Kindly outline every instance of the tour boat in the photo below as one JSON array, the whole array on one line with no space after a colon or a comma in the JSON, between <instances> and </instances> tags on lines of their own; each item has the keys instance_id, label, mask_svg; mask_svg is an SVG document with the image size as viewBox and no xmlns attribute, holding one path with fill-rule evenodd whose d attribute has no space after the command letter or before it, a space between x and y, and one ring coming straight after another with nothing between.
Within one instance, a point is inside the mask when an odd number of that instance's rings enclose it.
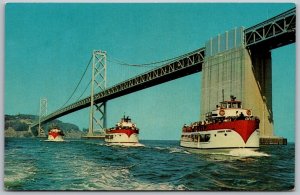
<instances>
[{"instance_id":1,"label":"tour boat","mask_svg":"<svg viewBox=\"0 0 300 195\"><path fill-rule=\"evenodd\" d=\"M48 141L64 141L63 137L64 135L63 131L61 130L57 127L53 127L52 129L48 131Z\"/></svg>"},{"instance_id":2,"label":"tour boat","mask_svg":"<svg viewBox=\"0 0 300 195\"><path fill-rule=\"evenodd\" d=\"M255 150L259 148L259 121L258 117L253 116L251 109L242 109L242 102L237 100L235 96L231 96L231 101L225 101L219 103L221 104L216 106L216 109L206 114L206 119L202 121L195 122L190 125L184 125L182 129L182 133L180 141L180 146L182 147L198 149L221 149L248 148L252 150Z\"/></svg>"},{"instance_id":3,"label":"tour boat","mask_svg":"<svg viewBox=\"0 0 300 195\"><path fill-rule=\"evenodd\" d=\"M107 129L106 131L105 138L105 142L110 145L130 146L142 146L144 145L140 144L138 139L139 129L137 128L135 123L131 122L131 120L128 115L127 117L123 116L125 117L121 118L120 122L117 123L114 128Z\"/></svg>"}]
</instances>

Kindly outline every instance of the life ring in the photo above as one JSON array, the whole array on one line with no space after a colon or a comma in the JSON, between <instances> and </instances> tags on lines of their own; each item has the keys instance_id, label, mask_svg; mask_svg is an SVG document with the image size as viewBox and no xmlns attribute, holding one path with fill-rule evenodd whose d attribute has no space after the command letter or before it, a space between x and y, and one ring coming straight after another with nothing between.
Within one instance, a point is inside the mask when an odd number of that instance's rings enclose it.
<instances>
[{"instance_id":1,"label":"life ring","mask_svg":"<svg viewBox=\"0 0 300 195\"><path fill-rule=\"evenodd\" d=\"M251 114L251 110L247 110L246 112L249 117Z\"/></svg>"},{"instance_id":2,"label":"life ring","mask_svg":"<svg viewBox=\"0 0 300 195\"><path fill-rule=\"evenodd\" d=\"M219 112L220 115L223 116L225 115L225 113L224 109L221 109Z\"/></svg>"}]
</instances>

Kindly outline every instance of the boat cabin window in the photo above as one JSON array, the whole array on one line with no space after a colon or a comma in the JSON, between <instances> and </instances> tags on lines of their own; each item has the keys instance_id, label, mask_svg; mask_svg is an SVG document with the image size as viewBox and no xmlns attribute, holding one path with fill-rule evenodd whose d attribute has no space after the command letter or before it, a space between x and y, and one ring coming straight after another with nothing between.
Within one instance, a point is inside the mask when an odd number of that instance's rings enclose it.
<instances>
[{"instance_id":1,"label":"boat cabin window","mask_svg":"<svg viewBox=\"0 0 300 195\"><path fill-rule=\"evenodd\" d=\"M210 134L200 134L200 142L208 142L210 139Z\"/></svg>"},{"instance_id":2,"label":"boat cabin window","mask_svg":"<svg viewBox=\"0 0 300 195\"><path fill-rule=\"evenodd\" d=\"M227 103L226 102L222 102L221 104L221 108L227 108Z\"/></svg>"},{"instance_id":3,"label":"boat cabin window","mask_svg":"<svg viewBox=\"0 0 300 195\"><path fill-rule=\"evenodd\" d=\"M232 104L232 108L241 108L241 103L239 102L232 102L234 103L230 103Z\"/></svg>"},{"instance_id":4,"label":"boat cabin window","mask_svg":"<svg viewBox=\"0 0 300 195\"><path fill-rule=\"evenodd\" d=\"M241 102L222 102L221 105L222 108L241 108Z\"/></svg>"}]
</instances>

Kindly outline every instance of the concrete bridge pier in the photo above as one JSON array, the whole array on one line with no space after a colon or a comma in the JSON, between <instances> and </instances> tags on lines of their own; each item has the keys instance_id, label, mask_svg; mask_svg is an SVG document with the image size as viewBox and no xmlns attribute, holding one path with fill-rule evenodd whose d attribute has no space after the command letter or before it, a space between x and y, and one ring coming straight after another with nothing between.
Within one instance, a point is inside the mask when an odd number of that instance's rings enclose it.
<instances>
[{"instance_id":1,"label":"concrete bridge pier","mask_svg":"<svg viewBox=\"0 0 300 195\"><path fill-rule=\"evenodd\" d=\"M265 49L260 48L256 50L248 50L247 65L248 63L246 73L249 78L253 80L251 84L256 87L249 87L245 92L247 99L250 99L246 103L254 109L257 114L261 120L260 127L260 131L261 137L274 137L273 130L273 123L272 98L272 67L271 52ZM255 93L255 99L260 100L255 102L255 101L251 100L252 93ZM247 106L247 104L244 105Z\"/></svg>"},{"instance_id":2,"label":"concrete bridge pier","mask_svg":"<svg viewBox=\"0 0 300 195\"><path fill-rule=\"evenodd\" d=\"M260 120L260 132L261 138L276 138L273 133L272 91L272 66L271 53L269 50L260 48L255 50L250 50L245 48L243 39L244 35L244 28L241 27L227 32L211 39L206 44L206 50L202 75L202 88L201 115L200 120L204 120L206 113L216 108L216 105L223 100L229 100L231 94L232 95L236 96L238 100L241 100L244 108L248 108L252 110L253 115L258 116Z\"/></svg>"}]
</instances>

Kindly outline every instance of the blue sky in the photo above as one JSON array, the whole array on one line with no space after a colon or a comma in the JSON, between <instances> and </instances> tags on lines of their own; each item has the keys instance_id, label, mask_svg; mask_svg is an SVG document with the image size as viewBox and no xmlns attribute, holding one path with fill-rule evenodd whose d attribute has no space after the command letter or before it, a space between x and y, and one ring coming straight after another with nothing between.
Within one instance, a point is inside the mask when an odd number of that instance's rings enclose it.
<instances>
[{"instance_id":1,"label":"blue sky","mask_svg":"<svg viewBox=\"0 0 300 195\"><path fill-rule=\"evenodd\" d=\"M145 63L163 60L181 55L199 48L204 47L206 41L220 33L240 26L249 27L287 10L295 6L289 3L247 4L243 3L231 4L200 3L130 4L46 4L36 3L32 4L7 4L5 10L5 77L4 114L38 114L40 98L44 97L48 98L48 114L61 107L72 93L85 69L94 49L107 51L108 59L115 58L131 64ZM179 139L182 125L199 119L200 114L201 82L201 73L198 73L115 99L107 102L108 126L113 126L123 114L130 115L141 129L140 139ZM287 137L289 141L294 141L295 133L295 74L296 54L295 43L272 51L274 129L275 135ZM107 61L107 68L108 86L150 69L123 66ZM76 124L81 128L87 128L89 120L89 108L58 118L63 121ZM74 96L69 103L76 101L85 88L91 77L90 67L82 82ZM88 89L84 97L89 95Z\"/></svg>"}]
</instances>

